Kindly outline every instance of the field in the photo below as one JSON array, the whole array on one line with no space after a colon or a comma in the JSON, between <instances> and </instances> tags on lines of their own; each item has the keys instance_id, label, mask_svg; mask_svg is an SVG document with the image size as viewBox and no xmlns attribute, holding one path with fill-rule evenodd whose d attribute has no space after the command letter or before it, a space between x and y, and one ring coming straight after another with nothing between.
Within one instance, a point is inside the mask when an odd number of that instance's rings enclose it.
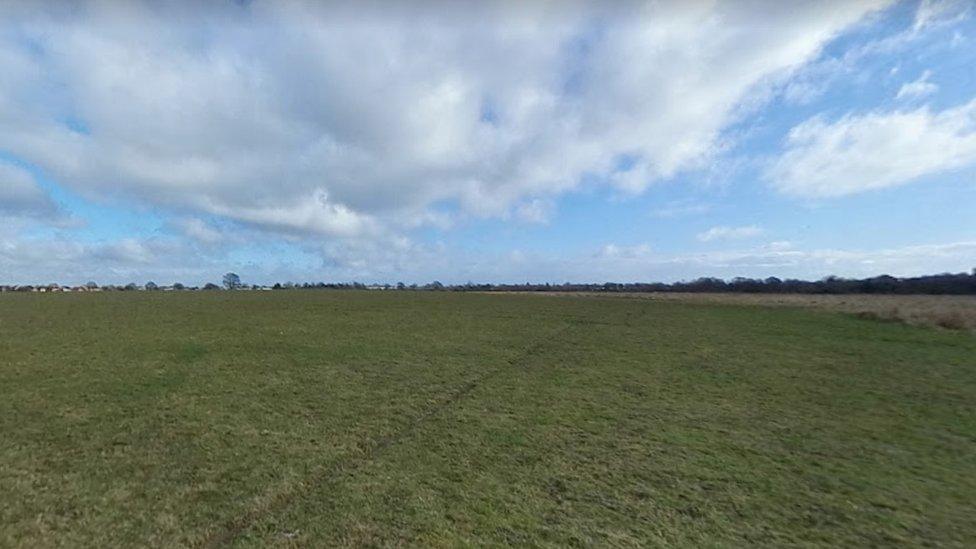
<instances>
[{"instance_id":1,"label":"field","mask_svg":"<svg viewBox=\"0 0 976 549\"><path fill-rule=\"evenodd\" d=\"M77 546L454 545L615 546L684 545L975 545L976 532L976 338L971 333L872 320L818 309L593 296L585 298L412 292L256 292L0 295L0 547Z\"/></svg>"},{"instance_id":2,"label":"field","mask_svg":"<svg viewBox=\"0 0 976 549\"><path fill-rule=\"evenodd\" d=\"M834 295L702 293L651 293L631 296L660 300L747 305L802 307L849 313L862 317L886 321L895 321L917 326L933 326L947 329L964 330L976 333L976 295Z\"/></svg>"}]
</instances>

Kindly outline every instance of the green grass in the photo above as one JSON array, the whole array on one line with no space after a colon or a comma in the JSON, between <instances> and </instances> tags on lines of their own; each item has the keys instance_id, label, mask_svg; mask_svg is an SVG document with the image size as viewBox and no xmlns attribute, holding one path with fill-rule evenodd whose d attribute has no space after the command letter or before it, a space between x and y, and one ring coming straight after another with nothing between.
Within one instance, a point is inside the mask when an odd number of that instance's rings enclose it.
<instances>
[{"instance_id":1,"label":"green grass","mask_svg":"<svg viewBox=\"0 0 976 549\"><path fill-rule=\"evenodd\" d=\"M972 546L976 541L976 340L968 334L871 321L827 312L612 298L416 293L294 291L266 293L0 295L0 546L51 546L480 545L941 545Z\"/></svg>"}]
</instances>

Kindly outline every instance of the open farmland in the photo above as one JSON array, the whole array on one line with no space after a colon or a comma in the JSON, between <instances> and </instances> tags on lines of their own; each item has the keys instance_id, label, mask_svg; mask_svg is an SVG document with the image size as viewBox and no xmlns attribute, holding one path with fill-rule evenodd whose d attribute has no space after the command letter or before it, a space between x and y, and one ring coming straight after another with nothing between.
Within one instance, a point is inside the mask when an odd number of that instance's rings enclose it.
<instances>
[{"instance_id":1,"label":"open farmland","mask_svg":"<svg viewBox=\"0 0 976 549\"><path fill-rule=\"evenodd\" d=\"M819 294L763 293L657 292L635 293L591 293L539 292L550 295L580 297L593 296L635 298L668 301L720 304L810 308L852 314L865 318L899 322L917 326L933 326L946 329L976 331L976 296L968 295Z\"/></svg>"},{"instance_id":2,"label":"open farmland","mask_svg":"<svg viewBox=\"0 0 976 549\"><path fill-rule=\"evenodd\" d=\"M459 545L932 545L971 546L976 542L976 342L970 333L888 323L823 310L592 296L585 299L425 292L293 292L121 293L0 296L0 546L70 546Z\"/></svg>"}]
</instances>

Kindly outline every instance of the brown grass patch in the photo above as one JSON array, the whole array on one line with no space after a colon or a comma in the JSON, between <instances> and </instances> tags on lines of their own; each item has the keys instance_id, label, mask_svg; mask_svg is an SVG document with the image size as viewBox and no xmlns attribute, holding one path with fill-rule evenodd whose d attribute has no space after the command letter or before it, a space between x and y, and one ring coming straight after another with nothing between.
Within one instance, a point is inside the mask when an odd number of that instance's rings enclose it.
<instances>
[{"instance_id":1,"label":"brown grass patch","mask_svg":"<svg viewBox=\"0 0 976 549\"><path fill-rule=\"evenodd\" d=\"M912 325L937 327L946 329L976 332L976 296L920 295L875 295L859 294L837 295L775 294L677 293L568 293L553 292L546 295L572 295L613 296L668 301L770 306L806 307L847 313L866 319L901 322Z\"/></svg>"}]
</instances>

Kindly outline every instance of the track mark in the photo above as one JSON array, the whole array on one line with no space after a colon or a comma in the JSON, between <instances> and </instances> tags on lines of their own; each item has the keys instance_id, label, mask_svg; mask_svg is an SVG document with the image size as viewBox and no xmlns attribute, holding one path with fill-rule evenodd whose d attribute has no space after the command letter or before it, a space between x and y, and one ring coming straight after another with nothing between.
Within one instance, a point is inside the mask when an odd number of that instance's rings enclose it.
<instances>
[{"instance_id":1,"label":"track mark","mask_svg":"<svg viewBox=\"0 0 976 549\"><path fill-rule=\"evenodd\" d=\"M295 484L292 489L282 491L274 495L264 504L226 522L222 527L205 538L199 545L203 547L223 547L231 545L239 536L265 516L285 508L299 497L343 474L355 471L372 462L382 455L385 451L412 436L426 422L463 399L481 385L511 368L518 366L534 356L552 340L561 336L579 323L570 320L567 324L531 344L523 352L500 365L482 373L452 392L443 400L434 404L403 427L390 435L372 440L362 454L339 460L314 472L302 482Z\"/></svg>"}]
</instances>

